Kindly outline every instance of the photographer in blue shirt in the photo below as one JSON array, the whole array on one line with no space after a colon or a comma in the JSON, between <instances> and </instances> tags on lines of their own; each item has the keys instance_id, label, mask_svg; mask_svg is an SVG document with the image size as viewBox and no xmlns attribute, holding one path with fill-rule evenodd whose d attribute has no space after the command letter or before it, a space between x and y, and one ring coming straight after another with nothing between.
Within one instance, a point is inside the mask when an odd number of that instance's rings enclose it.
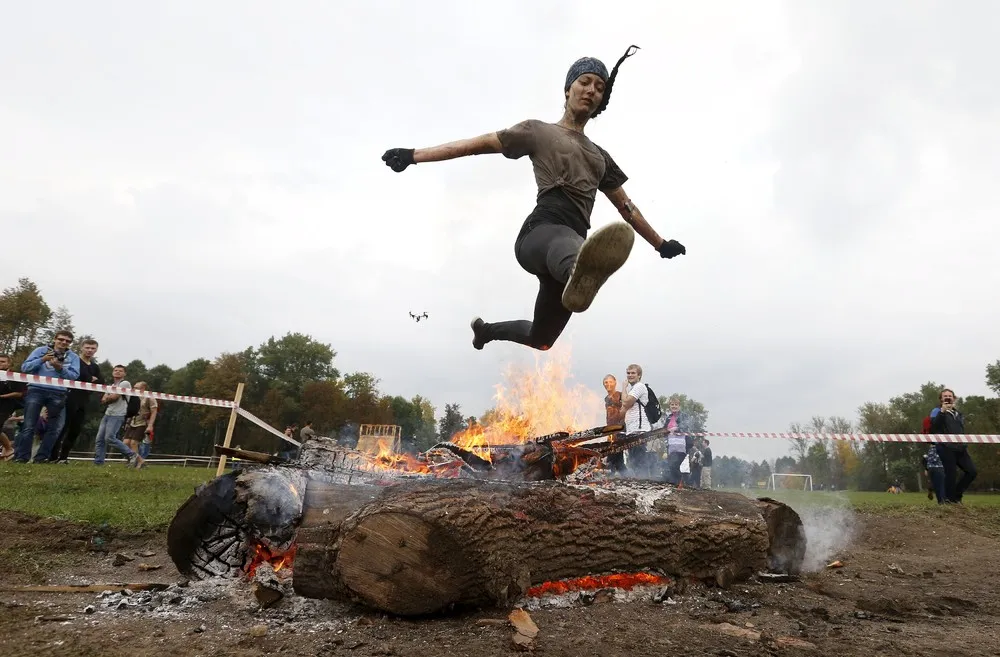
<instances>
[{"instance_id":1,"label":"photographer in blue shirt","mask_svg":"<svg viewBox=\"0 0 1000 657\"><path fill-rule=\"evenodd\" d=\"M14 462L27 463L30 459L35 430L42 408L46 408L49 420L39 449L35 457L36 464L47 461L60 433L63 422L63 412L66 403L67 389L47 384L35 383L28 385L24 395L24 421L15 441ZM80 361L78 355L69 350L74 337L69 331L61 330L56 333L52 344L35 349L23 363L20 369L23 373L62 379L77 380L80 372Z\"/></svg>"}]
</instances>

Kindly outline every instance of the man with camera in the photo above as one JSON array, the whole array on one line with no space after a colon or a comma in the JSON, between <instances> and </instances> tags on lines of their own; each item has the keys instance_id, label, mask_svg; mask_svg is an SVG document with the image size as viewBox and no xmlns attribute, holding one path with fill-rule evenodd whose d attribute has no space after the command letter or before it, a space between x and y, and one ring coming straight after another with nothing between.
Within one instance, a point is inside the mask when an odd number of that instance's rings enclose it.
<instances>
[{"instance_id":1,"label":"man with camera","mask_svg":"<svg viewBox=\"0 0 1000 657\"><path fill-rule=\"evenodd\" d=\"M48 460L62 428L62 415L66 402L67 389L47 384L29 384L24 394L24 420L15 442L14 462L26 463L30 460L35 429L42 409L46 409L49 420L39 449L35 456L35 462L40 463ZM52 344L35 349L22 364L21 371L28 374L71 380L78 380L80 369L80 361L78 356L69 349L74 337L69 331L61 330L56 333Z\"/></svg>"},{"instance_id":2,"label":"man with camera","mask_svg":"<svg viewBox=\"0 0 1000 657\"><path fill-rule=\"evenodd\" d=\"M977 476L977 471L965 443L953 443L937 442L936 448L944 469L945 503L957 504L961 503L965 491ZM955 406L956 396L952 389L945 388L939 394L940 407L933 409L930 414L930 434L965 434L964 417ZM958 469L963 471L963 477L956 482Z\"/></svg>"}]
</instances>

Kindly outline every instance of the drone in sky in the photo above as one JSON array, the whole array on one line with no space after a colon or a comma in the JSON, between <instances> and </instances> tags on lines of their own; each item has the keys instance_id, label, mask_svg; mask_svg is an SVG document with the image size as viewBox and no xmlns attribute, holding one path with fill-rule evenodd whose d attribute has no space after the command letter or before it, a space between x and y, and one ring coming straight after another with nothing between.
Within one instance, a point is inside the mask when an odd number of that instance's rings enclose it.
<instances>
[{"instance_id":1,"label":"drone in sky","mask_svg":"<svg viewBox=\"0 0 1000 657\"><path fill-rule=\"evenodd\" d=\"M410 317L415 321L419 322L423 319L428 318L428 313L424 312L421 314L414 314L413 312L409 312Z\"/></svg>"}]
</instances>

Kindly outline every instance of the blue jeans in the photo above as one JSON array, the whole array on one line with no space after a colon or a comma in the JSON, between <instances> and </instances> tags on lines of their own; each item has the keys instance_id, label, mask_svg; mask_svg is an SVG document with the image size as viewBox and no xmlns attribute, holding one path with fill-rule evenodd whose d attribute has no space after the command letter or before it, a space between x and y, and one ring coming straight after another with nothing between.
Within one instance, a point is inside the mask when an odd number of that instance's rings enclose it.
<instances>
[{"instance_id":1,"label":"blue jeans","mask_svg":"<svg viewBox=\"0 0 1000 657\"><path fill-rule=\"evenodd\" d=\"M62 427L63 411L66 401L66 390L28 386L23 398L24 406L24 418L22 427L16 438L14 459L23 462L30 460L35 430L42 408L47 409L48 417L46 430L35 459L36 463L47 461L57 441Z\"/></svg>"},{"instance_id":2,"label":"blue jeans","mask_svg":"<svg viewBox=\"0 0 1000 657\"><path fill-rule=\"evenodd\" d=\"M106 443L109 442L121 452L130 458L136 454L120 439L118 435L121 430L125 420L124 416L118 416L106 415L102 418L96 438L95 456L94 463L101 466L105 461L106 449Z\"/></svg>"}]
</instances>

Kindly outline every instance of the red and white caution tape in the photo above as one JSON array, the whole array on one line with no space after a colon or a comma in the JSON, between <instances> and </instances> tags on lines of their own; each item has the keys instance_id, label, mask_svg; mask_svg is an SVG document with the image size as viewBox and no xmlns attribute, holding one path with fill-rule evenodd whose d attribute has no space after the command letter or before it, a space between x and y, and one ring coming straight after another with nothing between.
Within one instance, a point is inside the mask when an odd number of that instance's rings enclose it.
<instances>
[{"instance_id":1,"label":"red and white caution tape","mask_svg":"<svg viewBox=\"0 0 1000 657\"><path fill-rule=\"evenodd\" d=\"M104 384L99 384L0 370L0 381L15 381L27 384L35 384L46 385L92 392L102 392L128 396L138 396L142 398L152 398L160 400L210 406L220 408L236 408L237 413L261 428L278 437L297 446L301 444L287 436L254 415L236 405L233 401L156 392L147 390L143 391Z\"/></svg>"},{"instance_id":2,"label":"red and white caution tape","mask_svg":"<svg viewBox=\"0 0 1000 657\"><path fill-rule=\"evenodd\" d=\"M289 442L297 446L301 446L301 443L289 437L247 411L238 407L236 410L237 414L255 424L265 430L287 442Z\"/></svg>"},{"instance_id":3,"label":"red and white caution tape","mask_svg":"<svg viewBox=\"0 0 1000 657\"><path fill-rule=\"evenodd\" d=\"M226 408L232 408L236 404L232 401L163 393L146 390L142 391L129 388L49 377L10 371L0 371L0 381L8 380L31 384L45 385L96 392L102 392L130 396L146 397L164 400Z\"/></svg>"},{"instance_id":4,"label":"red and white caution tape","mask_svg":"<svg viewBox=\"0 0 1000 657\"><path fill-rule=\"evenodd\" d=\"M1000 444L1000 435L978 434L846 434L820 433L766 432L692 432L685 434L696 437L764 438L821 440L825 439L847 441L878 442L946 443L969 443Z\"/></svg>"},{"instance_id":5,"label":"red and white caution tape","mask_svg":"<svg viewBox=\"0 0 1000 657\"><path fill-rule=\"evenodd\" d=\"M1000 444L1000 435L983 434L853 434L777 432L694 432L687 434L695 437L732 438L758 438L857 441L863 442L954 443ZM106 385L39 376L17 372L0 370L0 381L10 380L30 384L40 384L96 392L108 392L121 395L147 397L163 400L225 408L232 408L236 405L233 401L129 389ZM247 411L237 406L238 414L270 433L297 446L302 445Z\"/></svg>"}]
</instances>

